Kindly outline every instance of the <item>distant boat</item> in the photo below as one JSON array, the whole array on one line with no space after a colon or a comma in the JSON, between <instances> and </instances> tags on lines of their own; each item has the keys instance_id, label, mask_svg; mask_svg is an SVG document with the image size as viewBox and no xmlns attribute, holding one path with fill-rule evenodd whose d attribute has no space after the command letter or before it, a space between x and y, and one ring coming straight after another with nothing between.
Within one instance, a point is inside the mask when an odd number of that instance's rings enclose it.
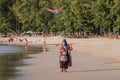
<instances>
[{"instance_id":1,"label":"distant boat","mask_svg":"<svg viewBox=\"0 0 120 80\"><path fill-rule=\"evenodd\" d=\"M21 36L27 35L31 36L33 32L31 31L26 31L28 32L24 32L19 35Z\"/></svg>"}]
</instances>

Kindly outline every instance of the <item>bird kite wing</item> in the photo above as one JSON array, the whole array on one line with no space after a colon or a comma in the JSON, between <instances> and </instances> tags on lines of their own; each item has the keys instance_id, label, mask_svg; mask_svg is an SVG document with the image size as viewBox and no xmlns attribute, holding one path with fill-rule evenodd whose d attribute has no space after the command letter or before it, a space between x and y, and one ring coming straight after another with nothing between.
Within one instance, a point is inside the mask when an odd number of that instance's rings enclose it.
<instances>
[{"instance_id":1,"label":"bird kite wing","mask_svg":"<svg viewBox=\"0 0 120 80\"><path fill-rule=\"evenodd\" d=\"M64 4L61 8L57 9L58 12L62 11L63 7L64 9Z\"/></svg>"},{"instance_id":2,"label":"bird kite wing","mask_svg":"<svg viewBox=\"0 0 120 80\"><path fill-rule=\"evenodd\" d=\"M58 9L55 10L51 9L47 9L48 11L54 14L57 13L61 12L64 7L64 5Z\"/></svg>"},{"instance_id":3,"label":"bird kite wing","mask_svg":"<svg viewBox=\"0 0 120 80\"><path fill-rule=\"evenodd\" d=\"M55 12L56 14L56 11L51 9L47 9L48 11L54 14Z\"/></svg>"}]
</instances>

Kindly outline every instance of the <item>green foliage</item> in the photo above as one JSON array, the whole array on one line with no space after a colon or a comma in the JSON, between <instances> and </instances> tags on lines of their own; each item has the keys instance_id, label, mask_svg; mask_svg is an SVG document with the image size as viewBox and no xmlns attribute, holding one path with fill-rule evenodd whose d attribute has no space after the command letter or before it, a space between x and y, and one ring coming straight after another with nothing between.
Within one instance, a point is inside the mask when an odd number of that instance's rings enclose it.
<instances>
[{"instance_id":1,"label":"green foliage","mask_svg":"<svg viewBox=\"0 0 120 80\"><path fill-rule=\"evenodd\" d=\"M68 33L73 33L82 31L94 33L100 35L97 33L102 32L108 32L110 29L112 33L113 32L118 31L120 28L120 9L119 4L120 6L120 0L0 0L0 31L3 32L10 31L10 29L16 32L28 31L28 30L41 32L42 31L51 31L56 32L58 31ZM46 10L46 8L57 9L61 7L61 6L65 5L64 9L61 11L59 16L53 16L55 15L51 13Z\"/></svg>"}]
</instances>

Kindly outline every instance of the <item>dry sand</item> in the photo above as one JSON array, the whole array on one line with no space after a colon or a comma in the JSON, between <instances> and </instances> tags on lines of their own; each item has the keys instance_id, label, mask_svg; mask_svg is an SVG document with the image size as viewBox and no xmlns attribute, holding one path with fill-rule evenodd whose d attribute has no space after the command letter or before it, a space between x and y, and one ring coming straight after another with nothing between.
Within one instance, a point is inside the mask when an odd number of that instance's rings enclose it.
<instances>
[{"instance_id":1,"label":"dry sand","mask_svg":"<svg viewBox=\"0 0 120 80\"><path fill-rule=\"evenodd\" d=\"M73 62L73 66L69 68L67 73L64 73L60 72L59 65L58 56L60 55L57 52L57 47L53 45L53 46L50 45L48 46L47 47L49 51L49 52L38 54L31 55L28 57L33 57L35 58L25 60L22 62L24 62L31 65L27 66L21 67L18 69L22 70L25 75L23 76L22 80L119 80L120 78L120 66L115 66L112 64L111 64L109 60L100 57L96 57L91 55L78 52L77 53L74 49L72 52Z\"/></svg>"}]
</instances>

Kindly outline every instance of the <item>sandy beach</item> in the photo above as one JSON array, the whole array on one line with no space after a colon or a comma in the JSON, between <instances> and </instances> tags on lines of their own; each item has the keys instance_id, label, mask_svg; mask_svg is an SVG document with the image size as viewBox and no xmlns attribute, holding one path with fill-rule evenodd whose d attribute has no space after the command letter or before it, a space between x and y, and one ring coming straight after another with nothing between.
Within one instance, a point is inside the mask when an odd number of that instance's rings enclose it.
<instances>
[{"instance_id":1,"label":"sandy beach","mask_svg":"<svg viewBox=\"0 0 120 80\"><path fill-rule=\"evenodd\" d=\"M22 70L25 75L23 76L22 80L63 80L79 80L77 79L84 80L119 80L120 76L119 77L120 71L120 66L116 65L118 66L113 65L110 60L104 58L92 56L92 55L81 53L74 50L72 52L73 62L73 66L69 68L67 73L64 73L60 72L59 65L58 56L60 55L57 52L57 47L53 45L54 46L49 45L47 47L49 51L49 52L39 54L31 55L30 56L35 58L32 59L24 60L24 62L30 64L29 66L20 67L19 69Z\"/></svg>"},{"instance_id":2,"label":"sandy beach","mask_svg":"<svg viewBox=\"0 0 120 80\"><path fill-rule=\"evenodd\" d=\"M21 67L16 68L22 70L21 74L24 74L22 79L20 77L20 80L62 80L79 80L77 79L84 80L119 80L120 76L119 77L120 71L120 53L119 49L120 45L120 40L104 38L97 38L81 39L67 38L68 43L72 43L73 49L74 49L72 52L73 62L73 66L69 68L67 73L61 73L59 69L59 59L58 61L59 53L57 52L58 46L56 45L60 44L63 37L56 36L58 37L47 37L46 40L47 46L45 47L49 50L45 52L43 52L40 54L28 55L35 58L30 59L26 59L22 61L26 63L31 65L27 66ZM41 37L27 37L28 41L29 41L29 45L41 45L43 42L43 38ZM16 44L14 43L21 44L25 44L24 40L23 42L15 42L10 44Z\"/></svg>"}]
</instances>

